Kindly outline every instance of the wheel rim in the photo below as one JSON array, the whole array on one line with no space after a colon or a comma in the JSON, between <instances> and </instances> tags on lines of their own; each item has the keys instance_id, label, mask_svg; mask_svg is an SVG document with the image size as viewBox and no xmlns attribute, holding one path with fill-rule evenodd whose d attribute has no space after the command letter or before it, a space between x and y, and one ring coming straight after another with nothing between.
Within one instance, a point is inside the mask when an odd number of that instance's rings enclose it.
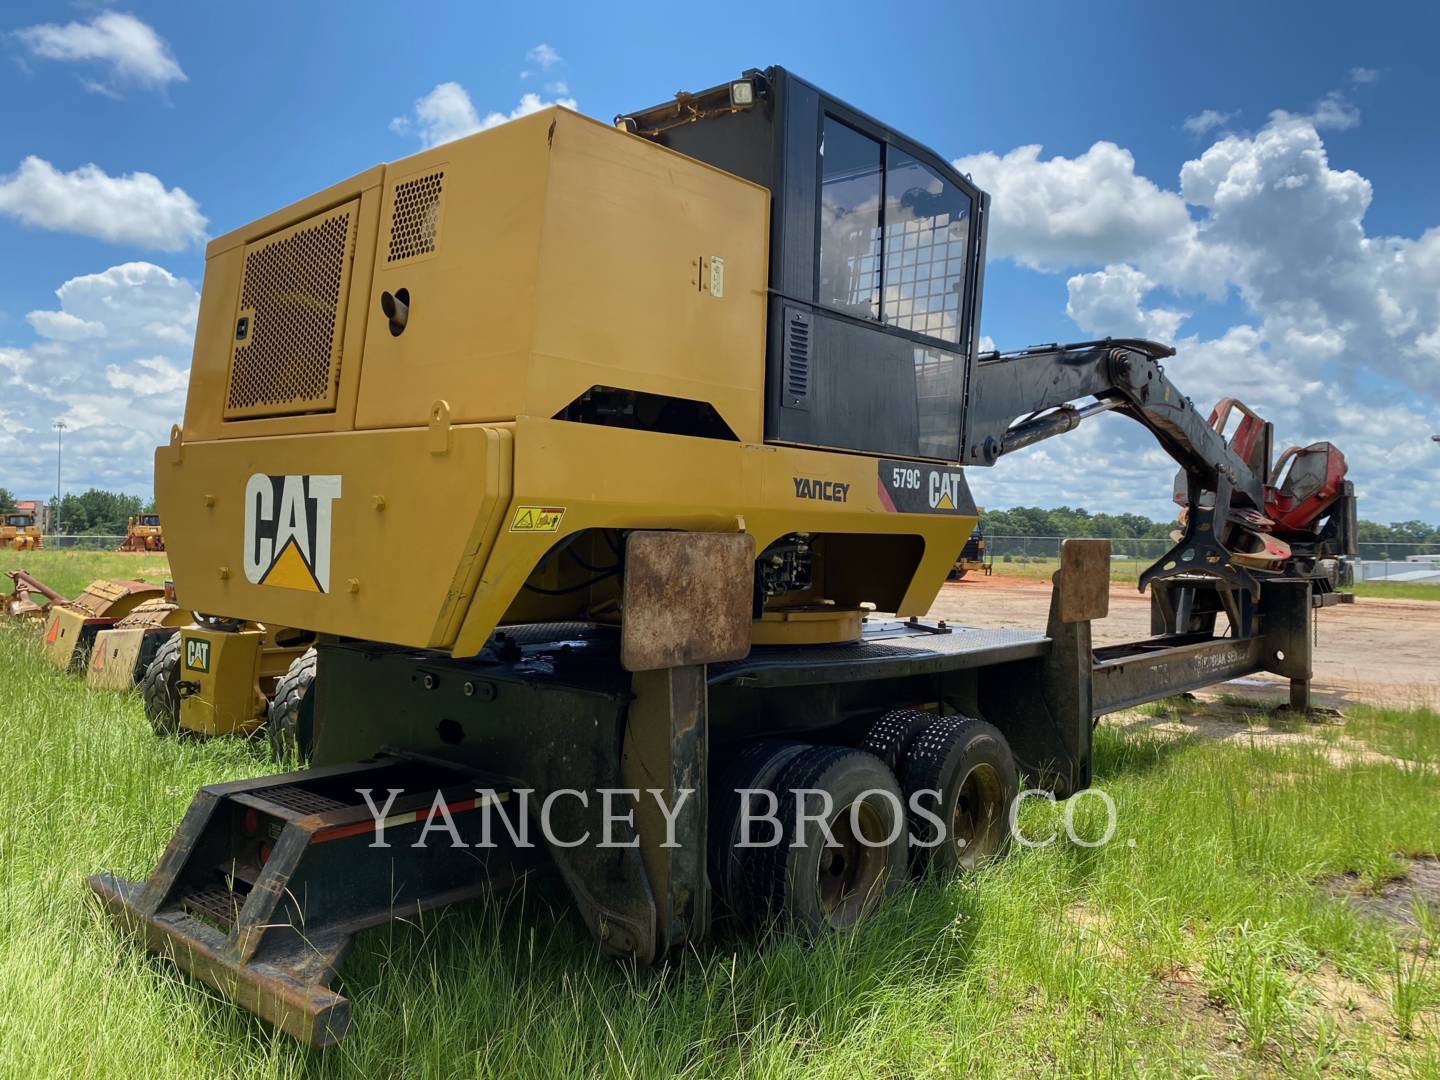
<instances>
[{"instance_id":1,"label":"wheel rim","mask_svg":"<svg viewBox=\"0 0 1440 1080\"><path fill-rule=\"evenodd\" d=\"M831 927L844 930L853 927L882 894L887 862L885 840L890 832L883 815L872 801L867 800L844 807L827 823L836 845L822 848L817 871L817 885L821 910Z\"/></svg>"},{"instance_id":2,"label":"wheel rim","mask_svg":"<svg viewBox=\"0 0 1440 1080\"><path fill-rule=\"evenodd\" d=\"M992 765L981 763L972 768L962 780L950 818L950 836L959 867L968 870L1000 851L1003 821L1003 787L999 774Z\"/></svg>"}]
</instances>

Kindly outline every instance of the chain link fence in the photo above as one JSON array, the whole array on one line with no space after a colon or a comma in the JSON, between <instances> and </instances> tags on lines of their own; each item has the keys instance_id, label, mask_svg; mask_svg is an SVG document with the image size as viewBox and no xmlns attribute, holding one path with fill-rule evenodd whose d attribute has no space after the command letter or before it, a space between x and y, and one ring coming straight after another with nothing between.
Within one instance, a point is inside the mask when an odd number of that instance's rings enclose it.
<instances>
[{"instance_id":1,"label":"chain link fence","mask_svg":"<svg viewBox=\"0 0 1440 1080\"><path fill-rule=\"evenodd\" d=\"M1391 581L1440 585L1440 544L1384 542L1362 542L1358 544L1359 556L1355 563L1355 581ZM1025 537L986 534L987 555L1003 574L1006 564L1018 570L1028 566L1036 567L1058 563L1062 537ZM1116 576L1127 571L1136 575L1161 557L1172 545L1172 540L1156 538L1110 538Z\"/></svg>"},{"instance_id":2,"label":"chain link fence","mask_svg":"<svg viewBox=\"0 0 1440 1080\"><path fill-rule=\"evenodd\" d=\"M75 535L49 534L42 537L43 548L50 550L105 551L116 551L125 538L124 534L116 535Z\"/></svg>"}]
</instances>

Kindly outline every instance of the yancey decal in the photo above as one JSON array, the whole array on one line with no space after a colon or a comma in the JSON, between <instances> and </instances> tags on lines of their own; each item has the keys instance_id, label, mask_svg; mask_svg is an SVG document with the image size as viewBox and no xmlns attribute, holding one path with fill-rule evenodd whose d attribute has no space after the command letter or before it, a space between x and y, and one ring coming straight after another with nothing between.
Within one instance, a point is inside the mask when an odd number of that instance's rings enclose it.
<instances>
[{"instance_id":1,"label":"yancey decal","mask_svg":"<svg viewBox=\"0 0 1440 1080\"><path fill-rule=\"evenodd\" d=\"M338 475L277 475L253 474L248 480L245 491L244 568L246 579L253 584L287 588L318 593L330 592L334 502L342 496L342 478Z\"/></svg>"},{"instance_id":2,"label":"yancey decal","mask_svg":"<svg viewBox=\"0 0 1440 1080\"><path fill-rule=\"evenodd\" d=\"M792 477L795 489L795 497L822 501L847 502L851 484L845 482L799 477Z\"/></svg>"},{"instance_id":3,"label":"yancey decal","mask_svg":"<svg viewBox=\"0 0 1440 1080\"><path fill-rule=\"evenodd\" d=\"M888 512L975 515L976 509L962 469L904 461L883 460L878 463L879 469L877 485L879 499Z\"/></svg>"}]
</instances>

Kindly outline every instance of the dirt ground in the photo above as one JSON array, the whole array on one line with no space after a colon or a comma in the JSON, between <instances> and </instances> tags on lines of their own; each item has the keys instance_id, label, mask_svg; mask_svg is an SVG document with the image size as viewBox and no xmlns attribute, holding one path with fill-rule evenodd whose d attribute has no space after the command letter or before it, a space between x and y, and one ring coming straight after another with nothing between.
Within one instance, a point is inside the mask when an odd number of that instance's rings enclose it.
<instances>
[{"instance_id":1,"label":"dirt ground","mask_svg":"<svg viewBox=\"0 0 1440 1080\"><path fill-rule=\"evenodd\" d=\"M1440 706L1440 602L1357 597L1354 603L1321 610L1318 618L1314 686L1317 703L1337 706L1349 701L1400 707ZM991 577L973 576L944 586L928 616L961 625L1043 630L1046 624L1051 587L1048 581L995 574ZM1108 617L1093 626L1095 645L1114 644L1149 636L1149 597L1128 584L1113 583ZM1213 689L1260 699L1281 701L1286 697L1287 683L1271 676L1257 674Z\"/></svg>"}]
</instances>

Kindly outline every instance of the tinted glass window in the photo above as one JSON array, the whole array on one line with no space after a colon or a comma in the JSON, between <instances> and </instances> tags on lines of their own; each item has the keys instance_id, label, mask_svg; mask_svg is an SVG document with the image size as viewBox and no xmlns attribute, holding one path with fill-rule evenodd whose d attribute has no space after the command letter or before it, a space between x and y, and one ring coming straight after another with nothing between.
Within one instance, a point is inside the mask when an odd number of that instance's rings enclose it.
<instances>
[{"instance_id":1,"label":"tinted glass window","mask_svg":"<svg viewBox=\"0 0 1440 1080\"><path fill-rule=\"evenodd\" d=\"M875 319L879 318L882 145L832 118L825 117L821 146L820 275L818 302L856 316Z\"/></svg>"},{"instance_id":2,"label":"tinted glass window","mask_svg":"<svg viewBox=\"0 0 1440 1080\"><path fill-rule=\"evenodd\" d=\"M885 243L883 315L885 322L952 342L959 340L962 297L971 207L970 198L927 167L896 148L889 147L886 172L884 229Z\"/></svg>"}]
</instances>

